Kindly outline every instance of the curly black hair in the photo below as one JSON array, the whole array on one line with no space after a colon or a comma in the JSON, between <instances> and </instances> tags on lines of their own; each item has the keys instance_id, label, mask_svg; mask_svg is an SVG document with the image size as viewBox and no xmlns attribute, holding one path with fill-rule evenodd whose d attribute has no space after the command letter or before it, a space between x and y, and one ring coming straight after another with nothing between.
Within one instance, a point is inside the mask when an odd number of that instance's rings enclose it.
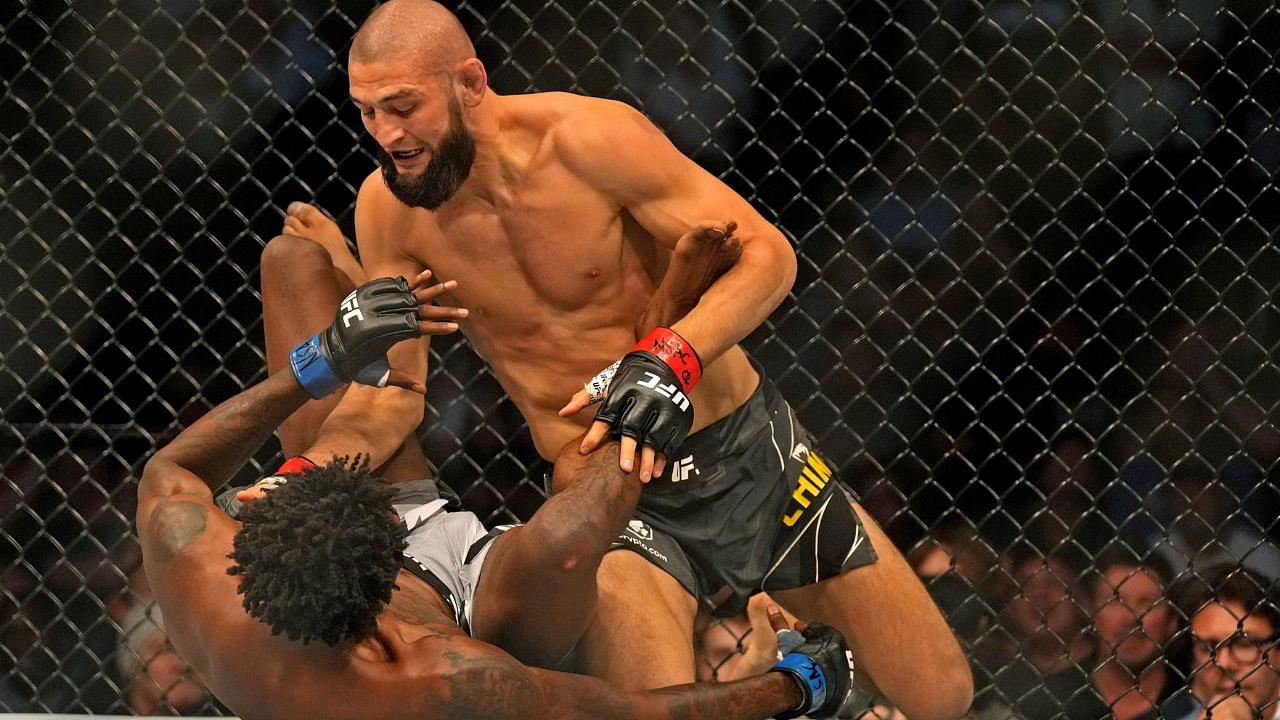
<instances>
[{"instance_id":1,"label":"curly black hair","mask_svg":"<svg viewBox=\"0 0 1280 720\"><path fill-rule=\"evenodd\" d=\"M264 498L248 503L241 513L242 529L236 534L228 574L241 576L242 605L250 616L267 624L273 632L307 644L318 638L332 647L347 638L365 637L375 628L377 615L390 600L406 544L406 530L391 505L392 487L370 475L367 459L357 458L338 458L328 465L309 469L265 494Z\"/></svg>"}]
</instances>

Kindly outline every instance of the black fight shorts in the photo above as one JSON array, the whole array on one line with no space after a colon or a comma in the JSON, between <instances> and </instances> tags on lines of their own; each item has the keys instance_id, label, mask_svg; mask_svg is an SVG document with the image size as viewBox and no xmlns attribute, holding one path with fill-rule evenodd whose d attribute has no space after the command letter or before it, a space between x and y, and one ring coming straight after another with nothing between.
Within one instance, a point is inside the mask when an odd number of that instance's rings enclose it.
<instances>
[{"instance_id":1,"label":"black fight shorts","mask_svg":"<svg viewBox=\"0 0 1280 720\"><path fill-rule=\"evenodd\" d=\"M688 438L668 459L665 472L643 488L635 516L612 547L634 551L677 579L688 591L723 617L743 613L751 595L760 590L778 590L808 585L874 562L877 557L864 527L852 509L853 495L838 479L829 464L813 448L813 437L797 423L795 414L769 380L762 375L760 385L744 406Z\"/></svg>"}]
</instances>

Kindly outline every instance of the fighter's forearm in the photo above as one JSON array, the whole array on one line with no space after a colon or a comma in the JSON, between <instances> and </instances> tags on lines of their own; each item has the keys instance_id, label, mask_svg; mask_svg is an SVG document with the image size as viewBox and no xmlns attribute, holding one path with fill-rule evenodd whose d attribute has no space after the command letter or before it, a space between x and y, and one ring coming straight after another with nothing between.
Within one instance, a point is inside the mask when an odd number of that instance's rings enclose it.
<instances>
[{"instance_id":1,"label":"fighter's forearm","mask_svg":"<svg viewBox=\"0 0 1280 720\"><path fill-rule=\"evenodd\" d=\"M155 454L156 458L176 464L204 480L212 488L220 487L268 439L279 425L310 398L297 382L291 369L284 368L257 384L215 407Z\"/></svg>"},{"instance_id":2,"label":"fighter's forearm","mask_svg":"<svg viewBox=\"0 0 1280 720\"><path fill-rule=\"evenodd\" d=\"M526 667L511 660L490 654L471 656L464 652L446 653L446 659L454 668L443 679L442 694L446 699L439 715L446 718L484 717L493 720L671 720L678 718L738 720L765 719L795 708L805 700L795 680L782 673L770 673L734 682L693 684L643 692L623 692L598 679Z\"/></svg>"},{"instance_id":3,"label":"fighter's forearm","mask_svg":"<svg viewBox=\"0 0 1280 720\"><path fill-rule=\"evenodd\" d=\"M665 699L665 707L669 714L660 716L675 718L709 718L720 717L746 720L757 717L768 718L794 709L803 702L803 694L795 681L783 674L774 672L726 683L704 683L659 689L645 694Z\"/></svg>"},{"instance_id":4,"label":"fighter's forearm","mask_svg":"<svg viewBox=\"0 0 1280 720\"><path fill-rule=\"evenodd\" d=\"M716 280L703 294L697 305L671 327L689 342L697 351L704 367L755 330L784 299L794 283L796 267L794 252L783 236L743 239L742 253L737 263Z\"/></svg>"},{"instance_id":5,"label":"fighter's forearm","mask_svg":"<svg viewBox=\"0 0 1280 720\"><path fill-rule=\"evenodd\" d=\"M781 673L767 673L753 677L728 683L702 683L670 687L646 692L622 693L595 679L564 676L556 678L557 687L549 694L564 704L546 717L580 718L584 720L671 720L687 718L737 720L765 719L795 708L804 700L796 681Z\"/></svg>"},{"instance_id":6,"label":"fighter's forearm","mask_svg":"<svg viewBox=\"0 0 1280 720\"><path fill-rule=\"evenodd\" d=\"M585 456L578 453L576 440L556 460L553 480L554 494L543 504L526 525L525 532L542 538L538 544L542 552L550 552L572 557L584 567L591 567L591 560L598 561L632 515L641 490L641 484L636 475L623 473L618 466L618 443L612 442Z\"/></svg>"}]
</instances>

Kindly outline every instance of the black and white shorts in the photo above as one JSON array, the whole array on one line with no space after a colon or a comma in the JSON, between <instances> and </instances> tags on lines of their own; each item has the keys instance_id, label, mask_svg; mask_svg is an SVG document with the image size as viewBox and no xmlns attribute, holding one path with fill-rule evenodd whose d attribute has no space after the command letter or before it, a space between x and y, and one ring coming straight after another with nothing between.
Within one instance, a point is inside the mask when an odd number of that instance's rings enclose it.
<instances>
[{"instance_id":1,"label":"black and white shorts","mask_svg":"<svg viewBox=\"0 0 1280 720\"><path fill-rule=\"evenodd\" d=\"M455 621L469 635L474 595L484 563L496 537L514 526L506 525L487 530L473 513L458 510L457 497L431 479L395 484L392 504L407 529L403 567L435 589L452 609ZM218 495L217 503L234 518L244 505L234 498L237 487Z\"/></svg>"},{"instance_id":2,"label":"black and white shorts","mask_svg":"<svg viewBox=\"0 0 1280 720\"><path fill-rule=\"evenodd\" d=\"M807 586L877 560L865 528L852 509L853 495L837 478L833 469L813 448L813 438L797 421L794 413L772 384L762 376L759 387L741 408L695 434L668 458L667 470L644 488L634 517L612 547L634 551L677 579L691 594L712 607L717 615L740 614L754 592Z\"/></svg>"}]
</instances>

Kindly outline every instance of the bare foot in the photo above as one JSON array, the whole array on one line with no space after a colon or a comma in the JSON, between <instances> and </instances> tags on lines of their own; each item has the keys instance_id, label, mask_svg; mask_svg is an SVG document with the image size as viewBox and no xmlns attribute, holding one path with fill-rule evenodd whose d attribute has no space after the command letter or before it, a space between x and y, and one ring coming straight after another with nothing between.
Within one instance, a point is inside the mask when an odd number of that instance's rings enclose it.
<instances>
[{"instance_id":1,"label":"bare foot","mask_svg":"<svg viewBox=\"0 0 1280 720\"><path fill-rule=\"evenodd\" d=\"M731 220L724 223L703 221L677 241L668 269L648 306L636 325L636 337L640 338L657 326L670 326L692 310L703 294L718 278L738 261L742 251L741 242L734 234L738 224Z\"/></svg>"},{"instance_id":2,"label":"bare foot","mask_svg":"<svg viewBox=\"0 0 1280 720\"><path fill-rule=\"evenodd\" d=\"M351 252L346 240L336 222L313 205L295 201L288 205L282 233L311 240L319 244L329 252L335 267L345 275L354 288L365 282L366 278L364 271Z\"/></svg>"}]
</instances>

